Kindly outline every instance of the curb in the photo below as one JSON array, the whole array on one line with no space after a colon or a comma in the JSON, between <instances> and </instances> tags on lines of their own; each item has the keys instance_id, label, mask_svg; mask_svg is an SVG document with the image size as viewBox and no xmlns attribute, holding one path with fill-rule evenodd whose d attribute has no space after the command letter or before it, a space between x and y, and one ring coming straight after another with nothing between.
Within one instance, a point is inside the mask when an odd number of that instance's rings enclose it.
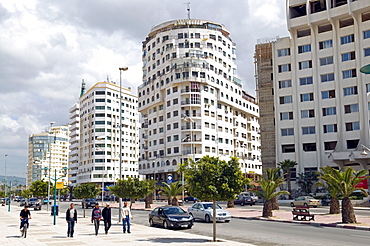
<instances>
[{"instance_id":1,"label":"curb","mask_svg":"<svg viewBox=\"0 0 370 246\"><path fill-rule=\"evenodd\" d=\"M362 230L366 231L370 231L370 227L362 226L357 226L347 225L332 223L321 223L315 222L301 221L283 220L267 218L257 217L248 217L232 216L232 218L244 219L249 220L260 220L276 222L288 223L292 223L308 225L314 226L331 227L349 229Z\"/></svg>"}]
</instances>

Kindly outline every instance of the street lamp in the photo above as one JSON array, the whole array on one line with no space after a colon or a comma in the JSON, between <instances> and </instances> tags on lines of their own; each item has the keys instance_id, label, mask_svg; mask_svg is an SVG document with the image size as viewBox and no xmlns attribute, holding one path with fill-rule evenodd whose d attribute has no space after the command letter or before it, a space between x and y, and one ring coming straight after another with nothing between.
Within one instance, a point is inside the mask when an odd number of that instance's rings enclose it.
<instances>
[{"instance_id":1,"label":"street lamp","mask_svg":"<svg viewBox=\"0 0 370 246\"><path fill-rule=\"evenodd\" d=\"M4 163L5 165L4 170L5 168L4 173L5 179L4 192L5 197L6 195L6 188L8 188L7 183L7 173L6 175L7 162L6 162L8 154L5 154L4 160L5 158L5 163ZM8 206L8 212L10 212L11 194L11 184L10 182L9 196L8 194L9 199ZM5 203L6 205L6 202Z\"/></svg>"},{"instance_id":2,"label":"street lamp","mask_svg":"<svg viewBox=\"0 0 370 246\"><path fill-rule=\"evenodd\" d=\"M66 177L68 167L64 167L62 168L63 174L64 175L57 178L57 170L55 167L54 172L54 179L53 177L54 185L54 198L53 213L54 221L53 219L53 224L56 225L56 214L57 210L56 205L56 184L57 180L61 179L62 178ZM45 172L45 177L47 174L47 170L50 175L50 173L50 169L46 167L44 168ZM51 178L49 175L49 181ZM50 187L49 190L50 192ZM49 204L49 199L48 202Z\"/></svg>"},{"instance_id":3,"label":"street lamp","mask_svg":"<svg viewBox=\"0 0 370 246\"><path fill-rule=\"evenodd\" d=\"M48 170L49 170L48 174L49 178L48 183L48 199L47 197L48 201L49 201L50 197L50 178L51 162L51 139L49 142L49 165ZM52 125L56 123L57 122L50 122L50 127L49 134L50 134L52 126ZM47 204L47 211L49 211L49 202ZM55 138L54 139L55 141Z\"/></svg>"},{"instance_id":4,"label":"street lamp","mask_svg":"<svg viewBox=\"0 0 370 246\"><path fill-rule=\"evenodd\" d=\"M119 156L120 154L119 161L119 179L123 178L122 177L122 145L121 147L122 141L122 71L127 71L128 69L128 67L126 65L125 67L121 67L119 68L120 74L120 81L119 88L120 86L119 101L120 105L119 110L120 110L119 119L119 131L120 129L119 138ZM121 216L122 210L122 199L123 198L119 197L119 222L121 222L122 218L122 214Z\"/></svg>"},{"instance_id":5,"label":"street lamp","mask_svg":"<svg viewBox=\"0 0 370 246\"><path fill-rule=\"evenodd\" d=\"M363 147L361 154L363 156L367 156L368 153L365 151L370 151L370 149L364 145L362 144L361 143L362 149Z\"/></svg>"}]
</instances>

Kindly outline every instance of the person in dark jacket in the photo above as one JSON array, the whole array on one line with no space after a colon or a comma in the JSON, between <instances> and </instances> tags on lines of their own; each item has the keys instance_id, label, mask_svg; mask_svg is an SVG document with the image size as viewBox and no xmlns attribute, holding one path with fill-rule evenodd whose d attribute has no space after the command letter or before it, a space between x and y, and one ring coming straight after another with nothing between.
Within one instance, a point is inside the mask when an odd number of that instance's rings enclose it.
<instances>
[{"instance_id":1,"label":"person in dark jacket","mask_svg":"<svg viewBox=\"0 0 370 246\"><path fill-rule=\"evenodd\" d=\"M102 214L104 222L105 232L105 234L108 234L108 232L111 226L111 211L110 204L108 203L106 203L106 207L102 210Z\"/></svg>"},{"instance_id":2,"label":"person in dark jacket","mask_svg":"<svg viewBox=\"0 0 370 246\"><path fill-rule=\"evenodd\" d=\"M78 210L74 209L74 205L72 202L69 209L67 209L66 214L66 221L68 224L67 237L73 237L74 231L75 222L76 224L77 222L77 211Z\"/></svg>"},{"instance_id":3,"label":"person in dark jacket","mask_svg":"<svg viewBox=\"0 0 370 246\"><path fill-rule=\"evenodd\" d=\"M31 219L31 214L29 210L28 211L28 206L25 206L24 209L21 210L20 215L21 224L20 225L20 229L22 232L23 227L26 225L28 229L29 224L28 221L28 219Z\"/></svg>"}]
</instances>

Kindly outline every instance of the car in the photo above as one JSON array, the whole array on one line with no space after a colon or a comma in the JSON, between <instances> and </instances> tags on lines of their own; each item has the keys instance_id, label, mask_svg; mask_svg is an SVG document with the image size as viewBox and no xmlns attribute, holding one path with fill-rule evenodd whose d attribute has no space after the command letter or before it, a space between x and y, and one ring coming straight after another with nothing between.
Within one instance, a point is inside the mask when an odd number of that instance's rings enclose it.
<instances>
[{"instance_id":1,"label":"car","mask_svg":"<svg viewBox=\"0 0 370 246\"><path fill-rule=\"evenodd\" d=\"M42 204L45 205L48 203L51 204L51 200L47 199L48 198L43 198L42 200Z\"/></svg>"},{"instance_id":2,"label":"car","mask_svg":"<svg viewBox=\"0 0 370 246\"><path fill-rule=\"evenodd\" d=\"M300 206L314 207L315 209L319 204L320 206L320 202L319 200L314 198L310 196L302 196L297 198L296 198L290 203L291 207Z\"/></svg>"},{"instance_id":3,"label":"car","mask_svg":"<svg viewBox=\"0 0 370 246\"><path fill-rule=\"evenodd\" d=\"M240 195L244 196L248 196L252 198L253 204L254 206L255 204L258 200L259 199L257 195L251 191L246 191L241 193L240 192L239 197Z\"/></svg>"},{"instance_id":4,"label":"car","mask_svg":"<svg viewBox=\"0 0 370 246\"><path fill-rule=\"evenodd\" d=\"M5 198L0 198L0 204L3 206L5 206Z\"/></svg>"},{"instance_id":5,"label":"car","mask_svg":"<svg viewBox=\"0 0 370 246\"><path fill-rule=\"evenodd\" d=\"M198 202L189 207L188 208L188 213L195 219L193 220L198 219L203 220L207 222L211 222L213 219L213 203L211 202ZM219 221L225 221L227 224L231 219L231 215L229 211L222 209L222 207L217 204L216 205L216 220Z\"/></svg>"},{"instance_id":6,"label":"car","mask_svg":"<svg viewBox=\"0 0 370 246\"><path fill-rule=\"evenodd\" d=\"M19 200L19 206L25 206L26 204L26 200L27 199L23 198Z\"/></svg>"},{"instance_id":7,"label":"car","mask_svg":"<svg viewBox=\"0 0 370 246\"><path fill-rule=\"evenodd\" d=\"M97 203L95 198L89 198L85 200L86 206L86 208L90 208L88 207L94 208ZM82 200L82 208L84 208L84 203Z\"/></svg>"},{"instance_id":8,"label":"car","mask_svg":"<svg viewBox=\"0 0 370 246\"><path fill-rule=\"evenodd\" d=\"M194 197L190 196L186 196L188 197L184 197L184 202L194 201L192 202L196 203L194 202L198 201L198 199Z\"/></svg>"},{"instance_id":9,"label":"car","mask_svg":"<svg viewBox=\"0 0 370 246\"><path fill-rule=\"evenodd\" d=\"M251 196L248 196L242 193L243 194L238 195L234 201L234 203L235 205L240 204L241 206L248 205L252 206L255 202L255 200L254 202Z\"/></svg>"},{"instance_id":10,"label":"car","mask_svg":"<svg viewBox=\"0 0 370 246\"><path fill-rule=\"evenodd\" d=\"M163 206L153 209L149 215L149 222L150 226L161 226L166 229L171 228L184 228L191 229L193 225L193 217L181 208L176 206Z\"/></svg>"},{"instance_id":11,"label":"car","mask_svg":"<svg viewBox=\"0 0 370 246\"><path fill-rule=\"evenodd\" d=\"M41 210L42 206L42 205L41 201L37 198L29 198L27 202L27 204L29 207L30 208L34 208L34 210Z\"/></svg>"}]
</instances>

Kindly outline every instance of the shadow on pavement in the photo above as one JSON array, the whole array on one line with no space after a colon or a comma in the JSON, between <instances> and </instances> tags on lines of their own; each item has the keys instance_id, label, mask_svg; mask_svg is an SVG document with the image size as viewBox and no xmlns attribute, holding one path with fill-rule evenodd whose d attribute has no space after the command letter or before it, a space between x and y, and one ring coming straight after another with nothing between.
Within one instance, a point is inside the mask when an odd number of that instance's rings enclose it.
<instances>
[{"instance_id":1,"label":"shadow on pavement","mask_svg":"<svg viewBox=\"0 0 370 246\"><path fill-rule=\"evenodd\" d=\"M183 238L150 238L148 239L142 239L137 241L149 241L155 243L169 243L167 244L174 243L207 243L211 241L207 239L201 239Z\"/></svg>"}]
</instances>

